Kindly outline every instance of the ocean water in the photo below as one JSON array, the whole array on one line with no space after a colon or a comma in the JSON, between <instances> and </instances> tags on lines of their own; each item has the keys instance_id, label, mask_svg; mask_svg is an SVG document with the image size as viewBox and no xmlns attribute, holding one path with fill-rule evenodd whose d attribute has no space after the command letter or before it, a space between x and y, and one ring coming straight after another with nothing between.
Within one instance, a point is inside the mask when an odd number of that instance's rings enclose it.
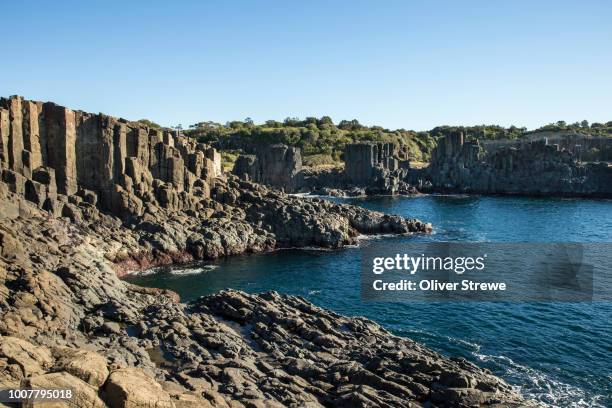
<instances>
[{"instance_id":1,"label":"ocean water","mask_svg":"<svg viewBox=\"0 0 612 408\"><path fill-rule=\"evenodd\" d=\"M186 301L226 288L233 288L255 293L271 290L303 296L314 303L342 314L371 318L395 334L412 338L448 356L461 356L489 369L545 405L563 407L612 407L612 302L538 302L428 302L396 303L362 302L360 298L360 251L373 240L363 240L360 247L329 251L319 250L283 250L268 254L244 255L212 262L176 268L162 268L128 278L134 283L173 289ZM375 238L392 242L410 241L531 242L612 242L612 200L552 199L534 198L460 196L424 196L420 197L384 197L334 200L432 222L435 234L425 236Z\"/></svg>"}]
</instances>

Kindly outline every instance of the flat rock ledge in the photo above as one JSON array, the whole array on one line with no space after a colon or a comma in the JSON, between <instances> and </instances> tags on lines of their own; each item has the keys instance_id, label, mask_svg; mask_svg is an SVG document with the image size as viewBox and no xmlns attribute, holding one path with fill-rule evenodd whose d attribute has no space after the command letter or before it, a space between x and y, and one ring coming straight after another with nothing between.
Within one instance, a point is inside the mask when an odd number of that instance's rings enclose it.
<instances>
[{"instance_id":1,"label":"flat rock ledge","mask_svg":"<svg viewBox=\"0 0 612 408\"><path fill-rule=\"evenodd\" d=\"M370 320L344 317L317 307L301 298L270 293L254 295L228 290L185 304L171 291L133 286L117 277L117 265L130 259L135 269L156 263L226 255L257 250L257 238L274 248L283 245L313 245L339 247L354 240L358 234L383 232L410 233L427 231L427 224L323 201L297 199L251 184L235 184L230 180L216 187L229 186L227 203L214 210L219 216L202 218L192 215L164 212L123 222L91 207L83 207L77 218L54 217L0 187L0 387L72 388L76 394L70 403L54 405L76 407L378 407L404 407L533 406L507 383L467 361L448 359L412 341L391 334ZM24 406L38 406L36 401Z\"/></svg>"}]
</instances>

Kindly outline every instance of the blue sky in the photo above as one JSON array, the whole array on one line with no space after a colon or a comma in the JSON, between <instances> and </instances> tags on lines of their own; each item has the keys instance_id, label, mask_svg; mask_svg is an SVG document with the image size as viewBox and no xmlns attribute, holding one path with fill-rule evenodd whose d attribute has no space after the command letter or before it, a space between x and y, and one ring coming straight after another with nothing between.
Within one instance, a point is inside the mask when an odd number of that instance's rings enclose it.
<instances>
[{"instance_id":1,"label":"blue sky","mask_svg":"<svg viewBox=\"0 0 612 408\"><path fill-rule=\"evenodd\" d=\"M439 125L510 124L531 128L559 120L612 121L612 2L608 1L303 1L260 1L121 1L58 1L2 2L0 14L3 58L0 64L0 95L19 94L34 100L50 100L74 108L133 119L148 118L165 125L189 125L202 120L226 121L251 117L258 123L267 119L329 115L335 120L358 118L362 123L421 130Z\"/></svg>"}]
</instances>

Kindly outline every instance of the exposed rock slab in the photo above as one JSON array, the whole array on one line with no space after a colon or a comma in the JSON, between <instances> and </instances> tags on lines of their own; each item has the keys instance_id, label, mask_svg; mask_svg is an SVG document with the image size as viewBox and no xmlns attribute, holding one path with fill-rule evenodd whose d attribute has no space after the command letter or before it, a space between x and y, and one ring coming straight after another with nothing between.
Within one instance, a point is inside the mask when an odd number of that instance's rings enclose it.
<instances>
[{"instance_id":1,"label":"exposed rock slab","mask_svg":"<svg viewBox=\"0 0 612 408\"><path fill-rule=\"evenodd\" d=\"M137 368L125 368L116 370L111 373L105 386L105 391L108 396L107 401L111 406L119 408L137 408L145 406L152 406L162 408L174 408L175 406L168 393L162 389L161 385L148 376L141 370Z\"/></svg>"}]
</instances>

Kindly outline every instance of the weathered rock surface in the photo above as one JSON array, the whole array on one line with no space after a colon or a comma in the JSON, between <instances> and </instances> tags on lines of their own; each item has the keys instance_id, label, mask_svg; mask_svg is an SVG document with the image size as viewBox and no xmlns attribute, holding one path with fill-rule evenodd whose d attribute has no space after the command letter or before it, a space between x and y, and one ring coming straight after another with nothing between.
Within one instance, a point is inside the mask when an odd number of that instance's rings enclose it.
<instances>
[{"instance_id":1,"label":"weathered rock surface","mask_svg":"<svg viewBox=\"0 0 612 408\"><path fill-rule=\"evenodd\" d=\"M21 384L23 388L42 389L50 390L59 389L65 390L70 389L73 394L69 401L65 400L63 401L59 400L51 402L32 399L22 405L28 408L48 407L57 408L67 408L71 407L86 408L106 408L107 406L98 395L98 391L80 379L66 372L55 372L27 378Z\"/></svg>"},{"instance_id":2,"label":"weathered rock surface","mask_svg":"<svg viewBox=\"0 0 612 408\"><path fill-rule=\"evenodd\" d=\"M106 364L106 359L97 353L81 349L75 349L67 347L58 347L53 353L56 360L53 369L67 372L95 387L99 387L103 385L109 374Z\"/></svg>"},{"instance_id":3,"label":"weathered rock surface","mask_svg":"<svg viewBox=\"0 0 612 408\"><path fill-rule=\"evenodd\" d=\"M0 337L0 366L2 366L2 381L18 380L43 373L51 367L53 360L50 351L45 347L36 347L27 341L20 338L10 336Z\"/></svg>"},{"instance_id":4,"label":"weathered rock surface","mask_svg":"<svg viewBox=\"0 0 612 408\"><path fill-rule=\"evenodd\" d=\"M420 185L428 185L428 190L490 194L520 194L524 195L612 197L612 165L608 162L583 162L578 160L580 157L579 146L573 149L562 148L557 144L549 144L547 139L529 141L504 145L495 149L490 146L485 150L477 141L465 141L463 133L456 133L441 140L434 151L431 166L423 172L413 174L413 179L420 178Z\"/></svg>"},{"instance_id":5,"label":"weathered rock surface","mask_svg":"<svg viewBox=\"0 0 612 408\"><path fill-rule=\"evenodd\" d=\"M399 159L399 148L392 143L383 143L366 142L346 145L344 156L345 168L319 169L302 169L300 149L280 144L268 146L261 146L255 149L255 154L241 155L237 160L232 172L243 180L251 180L289 192L307 192L326 195L343 196L413 194L418 192L405 181L409 168L408 161Z\"/></svg>"},{"instance_id":6,"label":"weathered rock surface","mask_svg":"<svg viewBox=\"0 0 612 408\"><path fill-rule=\"evenodd\" d=\"M161 264L290 246L315 245L336 247L355 242L357 234L426 232L432 227L421 222L315 199L300 199L219 173L217 152L174 135L101 115L91 115L13 97L2 104L2 181L0 185L0 383L4 386L71 387L77 395L70 406L98 407L166 406L170 407L303 406L464 406L498 402L510 406L528 404L504 382L467 362L450 360L408 340L393 336L369 320L345 318L318 308L301 299L270 293L258 296L228 291L184 305L172 291L138 287L119 280L117 273ZM28 163L40 164L33 170Z\"/></svg>"},{"instance_id":7,"label":"weathered rock surface","mask_svg":"<svg viewBox=\"0 0 612 408\"><path fill-rule=\"evenodd\" d=\"M181 304L171 292L137 287L119 280L115 273L112 253L130 245L137 249L136 230L117 227L102 214L95 225L79 224L66 219L50 217L33 207L30 216L1 220L0 290L2 306L0 310L0 362L3 384L16 384L31 378L34 384L64 384L79 388L79 398L92 406L99 406L98 398L108 407L142 406L142 400L157 401L159 406L192 407L271 406L467 406L496 403L506 406L529 405L506 383L468 362L448 359L412 341L394 336L367 319L343 317L316 307L300 298L270 293L255 296L232 290L202 298L190 304ZM360 228L369 228L367 219L360 219L355 215L355 222L363 223ZM388 223L402 223L401 219L386 218Z\"/></svg>"},{"instance_id":8,"label":"weathered rock surface","mask_svg":"<svg viewBox=\"0 0 612 408\"><path fill-rule=\"evenodd\" d=\"M255 155L241 155L237 160L232 172L243 179L249 180L289 192L293 192L298 190L303 186L302 163L301 153L299 148L291 147L281 144L257 147Z\"/></svg>"},{"instance_id":9,"label":"weathered rock surface","mask_svg":"<svg viewBox=\"0 0 612 408\"><path fill-rule=\"evenodd\" d=\"M113 407L128 408L136 408L146 406L150 406L162 408L174 408L175 406L168 393L162 389L162 386L138 368L124 368L113 371L108 379L105 389L108 403Z\"/></svg>"}]
</instances>

